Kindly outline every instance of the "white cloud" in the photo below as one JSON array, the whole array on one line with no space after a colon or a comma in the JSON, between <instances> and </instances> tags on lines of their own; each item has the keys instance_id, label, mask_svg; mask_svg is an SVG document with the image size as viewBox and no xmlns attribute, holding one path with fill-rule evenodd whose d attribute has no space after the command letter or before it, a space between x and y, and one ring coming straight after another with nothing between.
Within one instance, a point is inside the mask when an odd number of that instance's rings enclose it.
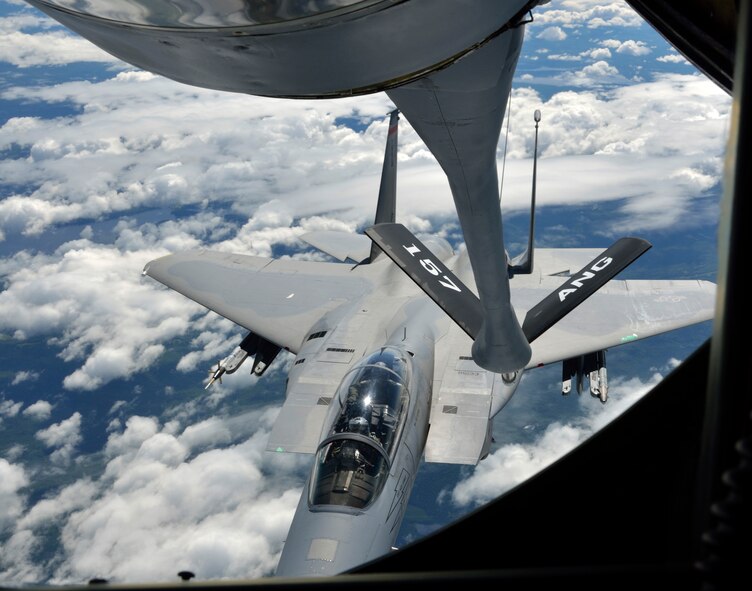
<instances>
[{"instance_id":1,"label":"white cloud","mask_svg":"<svg viewBox=\"0 0 752 591\"><path fill-rule=\"evenodd\" d=\"M0 18L0 60L21 68L36 66L55 66L77 62L98 62L126 66L122 62L97 47L90 42L70 33L48 18L29 13L21 13Z\"/></svg>"},{"instance_id":2,"label":"white cloud","mask_svg":"<svg viewBox=\"0 0 752 591\"><path fill-rule=\"evenodd\" d=\"M619 73L617 68L608 64L606 61L600 60L592 64L584 67L581 71L582 75L589 80L600 78L615 76Z\"/></svg>"},{"instance_id":3,"label":"white cloud","mask_svg":"<svg viewBox=\"0 0 752 591\"><path fill-rule=\"evenodd\" d=\"M235 324L216 315L207 315L202 323L194 323L194 330L202 331L191 342L191 346L197 348L181 358L176 367L180 372L187 372L195 370L199 364L210 362L214 365L223 359L238 345L244 336Z\"/></svg>"},{"instance_id":4,"label":"white cloud","mask_svg":"<svg viewBox=\"0 0 752 591\"><path fill-rule=\"evenodd\" d=\"M99 62L123 65L120 61L83 39L58 31L30 34L19 31L5 31L0 34L0 61L9 63L22 68L37 66L61 65L77 62Z\"/></svg>"},{"instance_id":5,"label":"white cloud","mask_svg":"<svg viewBox=\"0 0 752 591\"><path fill-rule=\"evenodd\" d=\"M25 445L19 443L11 446L7 448L4 454L6 459L13 462L19 459L26 449Z\"/></svg>"},{"instance_id":6,"label":"white cloud","mask_svg":"<svg viewBox=\"0 0 752 591\"><path fill-rule=\"evenodd\" d=\"M672 53L670 54L666 54L655 59L659 62L666 63L676 63L689 65L689 61L680 54L676 53Z\"/></svg>"},{"instance_id":7,"label":"white cloud","mask_svg":"<svg viewBox=\"0 0 752 591\"><path fill-rule=\"evenodd\" d=\"M0 161L0 177L8 184L25 187L23 193L10 194L0 205L0 228L7 236L16 231L35 236L50 225L120 213L146 205L206 204L219 200L235 202L241 212L274 198L304 188L372 174L375 180L372 192L352 196L351 205L361 217L365 206L369 211L378 186L389 102L384 94L329 101L284 101L192 88L143 72L125 72L101 83L71 82L51 87L7 89L2 96L7 100L58 102L68 101L81 107L82 113L50 122L32 118L10 118L0 129L0 149L16 146L28 151L28 157ZM363 134L333 123L336 117L376 119ZM323 204L338 209L342 203L333 195L312 210L309 203L295 214L321 213ZM410 159L410 142L419 145L408 125L402 125L401 134L406 143L401 155Z\"/></svg>"},{"instance_id":8,"label":"white cloud","mask_svg":"<svg viewBox=\"0 0 752 591\"><path fill-rule=\"evenodd\" d=\"M569 28L575 28L586 27L592 29L603 27L638 27L643 24L643 20L626 2L605 2L598 0L563 0L559 2L553 2L549 5L545 5L534 10L534 20L531 26L547 26L558 25Z\"/></svg>"},{"instance_id":9,"label":"white cloud","mask_svg":"<svg viewBox=\"0 0 752 591\"><path fill-rule=\"evenodd\" d=\"M22 9L27 9L0 18L0 31L8 31L24 29L35 29L42 30L59 27L58 23L52 19L33 9L29 9L29 4L22 0L5 0L6 6L16 6Z\"/></svg>"},{"instance_id":10,"label":"white cloud","mask_svg":"<svg viewBox=\"0 0 752 591\"><path fill-rule=\"evenodd\" d=\"M12 400L8 400L3 397L0 401L0 419L3 417L9 417L7 418L15 417L19 412L23 405L23 402L16 402Z\"/></svg>"},{"instance_id":11,"label":"white cloud","mask_svg":"<svg viewBox=\"0 0 752 591\"><path fill-rule=\"evenodd\" d=\"M563 69L552 75L527 77L526 80L532 83L588 88L590 89L604 87L626 86L630 81L623 76L616 67L611 65L602 58L585 66L579 70ZM554 56L553 59L563 59L569 56Z\"/></svg>"},{"instance_id":12,"label":"white cloud","mask_svg":"<svg viewBox=\"0 0 752 591\"><path fill-rule=\"evenodd\" d=\"M0 458L0 535L8 528L12 527L16 520L23 510L25 501L22 490L29 485L30 481L23 466L12 464L4 458Z\"/></svg>"},{"instance_id":13,"label":"white cloud","mask_svg":"<svg viewBox=\"0 0 752 591\"><path fill-rule=\"evenodd\" d=\"M76 412L68 418L45 429L36 432L35 437L50 448L54 448L54 450L50 455L50 459L53 463L63 465L69 465L76 447L80 443L82 439L80 432L81 422L82 415L78 412Z\"/></svg>"},{"instance_id":14,"label":"white cloud","mask_svg":"<svg viewBox=\"0 0 752 591\"><path fill-rule=\"evenodd\" d=\"M675 170L670 174L669 178L681 186L686 187L695 192L701 192L712 188L718 181L717 176L706 171L696 169L687 167Z\"/></svg>"},{"instance_id":15,"label":"white cloud","mask_svg":"<svg viewBox=\"0 0 752 591\"><path fill-rule=\"evenodd\" d=\"M553 26L545 29L537 35L537 39L538 38L548 41L562 41L566 39L567 35L562 28L557 26Z\"/></svg>"},{"instance_id":16,"label":"white cloud","mask_svg":"<svg viewBox=\"0 0 752 591\"><path fill-rule=\"evenodd\" d=\"M616 50L620 47L621 47L622 43L621 41L614 39L606 39L599 42L604 47Z\"/></svg>"},{"instance_id":17,"label":"white cloud","mask_svg":"<svg viewBox=\"0 0 752 591\"><path fill-rule=\"evenodd\" d=\"M604 49L613 49L616 53L637 56L641 56L649 54L652 50L647 45L644 41L638 41L632 40L622 41L615 39L607 39L601 41L600 44Z\"/></svg>"},{"instance_id":18,"label":"white cloud","mask_svg":"<svg viewBox=\"0 0 752 591\"><path fill-rule=\"evenodd\" d=\"M52 404L44 400L39 400L24 409L22 414L32 418L35 420L46 420L51 416Z\"/></svg>"},{"instance_id":19,"label":"white cloud","mask_svg":"<svg viewBox=\"0 0 752 591\"><path fill-rule=\"evenodd\" d=\"M716 85L701 76L665 75L653 81L602 92L559 92L543 102L532 89L520 88L513 94L502 206L511 209L525 207L530 165L517 160L532 157L533 135L532 111L537 108L542 112L539 137L538 197L542 205L618 199L624 199L623 217L611 221L622 232L664 227L707 219L711 205L703 200L707 190L721 182L726 137L731 101ZM499 158L504 154L501 144Z\"/></svg>"},{"instance_id":20,"label":"white cloud","mask_svg":"<svg viewBox=\"0 0 752 591\"><path fill-rule=\"evenodd\" d=\"M23 370L16 373L12 381L11 380L11 385L16 385L24 382L31 381L35 381L39 379L39 373L34 371L27 371Z\"/></svg>"},{"instance_id":21,"label":"white cloud","mask_svg":"<svg viewBox=\"0 0 752 591\"><path fill-rule=\"evenodd\" d=\"M0 564L0 580L45 580L52 584L75 584L99 575L113 582L174 581L178 570L193 570L202 580L255 578L272 575L301 492L303 472L311 461L294 454L274 454L264 450L277 407L229 418L215 417L182 429L174 422L163 424L151 417L130 416L123 431L111 433L105 451L107 466L99 479L82 479L28 508L21 516L19 508L14 511L15 529L0 553L8 559ZM41 530L54 524L61 528L61 546L48 566L34 562L33 547ZM25 481L17 479L12 491L15 496Z\"/></svg>"},{"instance_id":22,"label":"white cloud","mask_svg":"<svg viewBox=\"0 0 752 591\"><path fill-rule=\"evenodd\" d=\"M627 40L619 45L619 46L616 50L617 53L622 53L635 56L642 56L651 53L651 49L643 41Z\"/></svg>"},{"instance_id":23,"label":"white cloud","mask_svg":"<svg viewBox=\"0 0 752 591\"><path fill-rule=\"evenodd\" d=\"M601 48L595 48L583 53L590 58L596 60L604 60L609 59L613 56L610 51L606 46Z\"/></svg>"},{"instance_id":24,"label":"white cloud","mask_svg":"<svg viewBox=\"0 0 752 591\"><path fill-rule=\"evenodd\" d=\"M19 253L4 262L8 289L0 295L0 325L13 331L17 338L54 333L66 327L65 332L50 342L62 348L61 357L67 361L81 360L83 365L66 378L64 384L69 389L94 389L114 379L125 377L149 367L160 355L165 341L188 330L191 318L203 310L176 294L164 290L153 281L141 279L140 272L146 262L167 252L198 247L209 241L214 249L270 256L274 244L299 245L298 236L305 232L320 229L352 231L365 217L358 211L356 219L338 219L321 215L302 217L293 227L294 211L319 209L327 199L335 209L340 204L330 185L320 185L327 194L326 199L312 201L305 195L299 198L300 208L279 200L270 200L265 203L237 205L250 211L252 218L240 229L208 210L190 217L161 223L137 225L126 218L117 223L114 247L92 243L93 232L84 230L84 239L63 244L54 255L32 255ZM70 209L70 204L50 205L45 201L18 196L16 202L30 208L30 220L16 225L34 233L50 224L84 215L83 211ZM204 333L195 344L204 346L181 362L180 369L193 369L198 362L214 358L225 351L229 331L236 330L232 323L215 320L223 330ZM364 194L360 178L352 193L362 196L352 204L366 204L371 216L373 196L377 193L379 167L374 166L369 182L373 182L371 195ZM41 122L15 121L23 129L39 129ZM385 131L382 119L365 136ZM14 198L8 198L0 207L9 211ZM180 161L167 164L168 171L181 167ZM71 179L78 179L71 168ZM59 218L54 212L65 212Z\"/></svg>"},{"instance_id":25,"label":"white cloud","mask_svg":"<svg viewBox=\"0 0 752 591\"><path fill-rule=\"evenodd\" d=\"M579 55L563 54L550 54L546 56L548 60L557 61L580 61L583 57Z\"/></svg>"},{"instance_id":26,"label":"white cloud","mask_svg":"<svg viewBox=\"0 0 752 591\"><path fill-rule=\"evenodd\" d=\"M117 400L112 406L108 412L109 415L115 414L117 412L126 407L128 403L124 400Z\"/></svg>"},{"instance_id":27,"label":"white cloud","mask_svg":"<svg viewBox=\"0 0 752 591\"><path fill-rule=\"evenodd\" d=\"M18 338L41 334L57 334L50 342L62 348L60 356L67 361L81 360L82 365L63 380L65 388L90 390L110 381L146 368L160 356L164 349L161 342L184 333L192 316L201 311L198 306L175 293L158 288L154 282L141 280L141 270L146 262L167 252L161 251L120 252L116 247L98 245L83 241L75 244L70 243L56 256L17 254L10 262L13 267L6 276L7 287L0 295L0 327L13 330Z\"/></svg>"},{"instance_id":28,"label":"white cloud","mask_svg":"<svg viewBox=\"0 0 752 591\"><path fill-rule=\"evenodd\" d=\"M86 507L94 500L98 491L96 486L92 481L84 479L64 488L52 497L40 500L27 511L15 524L16 530L31 529L47 526L69 513Z\"/></svg>"},{"instance_id":29,"label":"white cloud","mask_svg":"<svg viewBox=\"0 0 752 591\"><path fill-rule=\"evenodd\" d=\"M0 555L0 577L13 582L13 584L36 584L43 579L43 569L34 563L32 556L38 541L30 530L22 530L11 535L3 546Z\"/></svg>"},{"instance_id":30,"label":"white cloud","mask_svg":"<svg viewBox=\"0 0 752 591\"><path fill-rule=\"evenodd\" d=\"M616 118L614 141L619 135L621 143L627 143L641 137L648 138L643 154L655 157L671 154L713 154L722 155L725 147L726 128L731 104L729 97L723 93L712 83L702 76L661 75L652 83L636 84L613 92L609 108L624 109ZM596 150L609 152L608 144ZM609 128L613 121L608 121ZM604 140L609 134L602 136Z\"/></svg>"}]
</instances>

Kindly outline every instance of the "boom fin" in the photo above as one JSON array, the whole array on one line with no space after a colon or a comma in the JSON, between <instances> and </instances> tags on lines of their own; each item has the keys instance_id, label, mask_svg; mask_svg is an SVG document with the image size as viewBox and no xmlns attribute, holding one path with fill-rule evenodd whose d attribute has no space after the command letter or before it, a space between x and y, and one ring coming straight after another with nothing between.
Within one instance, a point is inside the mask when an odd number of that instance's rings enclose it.
<instances>
[{"instance_id":1,"label":"boom fin","mask_svg":"<svg viewBox=\"0 0 752 591\"><path fill-rule=\"evenodd\" d=\"M474 340L483 321L483 311L479 298L466 286L422 243L404 226L398 223L380 223L369 228L364 231L381 250L390 258L436 303Z\"/></svg>"},{"instance_id":2,"label":"boom fin","mask_svg":"<svg viewBox=\"0 0 752 591\"><path fill-rule=\"evenodd\" d=\"M396 185L397 163L399 109L391 111L380 185L377 207L374 224L389 223L394 223L396 218ZM373 241L368 262L372 262L381 254L381 249Z\"/></svg>"},{"instance_id":3,"label":"boom fin","mask_svg":"<svg viewBox=\"0 0 752 591\"><path fill-rule=\"evenodd\" d=\"M483 320L483 309L477 296L465 285L421 242L404 226L398 223L381 223L366 229L365 233L438 305L474 340L477 335ZM601 287L650 248L652 244L640 238L626 237L618 240L535 306L529 310L522 325L522 329L528 342L532 342L597 291Z\"/></svg>"},{"instance_id":4,"label":"boom fin","mask_svg":"<svg viewBox=\"0 0 752 591\"><path fill-rule=\"evenodd\" d=\"M601 254L581 269L578 273L574 274L557 289L528 311L522 326L523 331L529 342L533 341L597 291L601 287L645 252L652 246L648 241L633 237L626 237L618 240Z\"/></svg>"}]
</instances>

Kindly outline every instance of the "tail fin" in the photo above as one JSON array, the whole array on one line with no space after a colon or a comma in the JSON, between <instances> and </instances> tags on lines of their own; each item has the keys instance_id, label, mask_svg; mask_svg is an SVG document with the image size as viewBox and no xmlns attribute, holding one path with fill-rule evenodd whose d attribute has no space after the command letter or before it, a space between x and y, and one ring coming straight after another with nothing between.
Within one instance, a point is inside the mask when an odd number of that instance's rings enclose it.
<instances>
[{"instance_id":1,"label":"tail fin","mask_svg":"<svg viewBox=\"0 0 752 591\"><path fill-rule=\"evenodd\" d=\"M508 270L511 278L514 274L529 274L532 272L534 259L534 240L535 218L536 185L537 183L537 158L538 136L538 125L541 118L540 110L536 110L534 114L535 124L535 141L533 167L533 175L531 204L530 221L528 242L527 249L510 261Z\"/></svg>"},{"instance_id":2,"label":"tail fin","mask_svg":"<svg viewBox=\"0 0 752 591\"><path fill-rule=\"evenodd\" d=\"M376 214L374 224L387 223L394 223L396 218L396 182L397 160L399 109L391 111L380 186ZM369 262L374 261L383 250L373 241L369 258Z\"/></svg>"}]
</instances>

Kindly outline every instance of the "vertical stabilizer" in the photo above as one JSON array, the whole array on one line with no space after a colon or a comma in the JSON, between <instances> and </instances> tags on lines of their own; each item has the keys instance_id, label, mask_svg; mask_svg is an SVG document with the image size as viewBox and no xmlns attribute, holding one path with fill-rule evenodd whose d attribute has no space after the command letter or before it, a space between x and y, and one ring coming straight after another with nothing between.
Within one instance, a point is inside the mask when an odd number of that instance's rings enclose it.
<instances>
[{"instance_id":1,"label":"vertical stabilizer","mask_svg":"<svg viewBox=\"0 0 752 591\"><path fill-rule=\"evenodd\" d=\"M391 111L386 145L379 193L376 214L374 224L385 223L394 223L396 218L396 178L397 162L399 109ZM372 243L369 261L373 262L382 251L376 243Z\"/></svg>"}]
</instances>

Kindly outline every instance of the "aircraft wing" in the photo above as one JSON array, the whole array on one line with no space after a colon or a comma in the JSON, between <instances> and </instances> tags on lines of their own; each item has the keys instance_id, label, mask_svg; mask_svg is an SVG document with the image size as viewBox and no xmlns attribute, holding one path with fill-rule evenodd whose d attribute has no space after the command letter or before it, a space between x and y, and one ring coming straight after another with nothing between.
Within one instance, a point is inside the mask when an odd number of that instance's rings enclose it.
<instances>
[{"instance_id":1,"label":"aircraft wing","mask_svg":"<svg viewBox=\"0 0 752 591\"><path fill-rule=\"evenodd\" d=\"M611 280L588 299L544 333L532 343L532 357L528 367L534 367L609 348L709 320L714 317L716 284L707 281L689 280ZM561 277L541 277L539 286L531 288L520 287L512 292L515 308L524 311L537 303L543 295L550 293L561 284Z\"/></svg>"},{"instance_id":2,"label":"aircraft wing","mask_svg":"<svg viewBox=\"0 0 752 591\"><path fill-rule=\"evenodd\" d=\"M533 341L530 368L594 352L712 319L715 305L715 284L706 281L686 280L611 280L578 307ZM471 339L453 323L437 351L437 358L431 414L431 426L425 446L425 461L475 465L489 449L485 437L492 401L499 377L478 367L470 356ZM564 279L558 276L530 278L517 276L512 280L514 308L524 317L526 311L561 285ZM600 250L583 249L579 252L553 253L550 258L540 257L553 265L547 269L562 273L578 268ZM536 253L536 265L545 261L539 261Z\"/></svg>"},{"instance_id":3,"label":"aircraft wing","mask_svg":"<svg viewBox=\"0 0 752 591\"><path fill-rule=\"evenodd\" d=\"M373 287L362 269L352 270L351 266L337 263L275 259L202 250L169 255L152 261L146 265L143 273L239 325L296 354L311 326L326 312L365 293Z\"/></svg>"}]
</instances>

